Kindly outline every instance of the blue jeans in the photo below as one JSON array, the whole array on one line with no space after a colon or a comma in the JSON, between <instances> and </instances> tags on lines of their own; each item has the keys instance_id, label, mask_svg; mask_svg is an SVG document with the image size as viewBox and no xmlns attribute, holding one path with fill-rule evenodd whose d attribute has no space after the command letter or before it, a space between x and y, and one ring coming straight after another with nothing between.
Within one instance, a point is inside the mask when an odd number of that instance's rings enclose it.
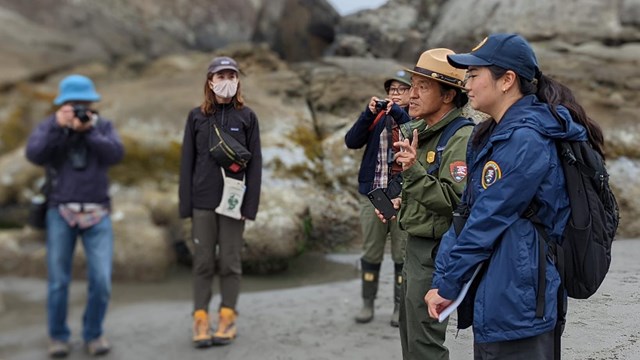
<instances>
[{"instance_id":1,"label":"blue jeans","mask_svg":"<svg viewBox=\"0 0 640 360\"><path fill-rule=\"evenodd\" d=\"M80 229L76 227L70 227L60 214L57 208L50 208L47 212L46 219L47 227L46 231L48 278L48 301L47 305L49 337L53 339L68 342L71 333L67 324L68 292L70 283L74 251L78 235L81 237L86 258L87 266L88 296L85 311L83 317L83 339L87 342L100 337L103 332L102 324L107 310L111 292L111 282L113 247L113 234L111 220L108 215L95 225L86 229Z\"/></svg>"}]
</instances>

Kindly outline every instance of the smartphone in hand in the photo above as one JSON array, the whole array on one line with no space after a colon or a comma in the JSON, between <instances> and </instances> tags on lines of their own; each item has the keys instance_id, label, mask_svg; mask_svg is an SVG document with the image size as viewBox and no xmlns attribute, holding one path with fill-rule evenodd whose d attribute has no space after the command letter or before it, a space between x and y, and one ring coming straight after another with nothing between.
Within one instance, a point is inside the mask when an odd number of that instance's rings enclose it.
<instances>
[{"instance_id":1,"label":"smartphone in hand","mask_svg":"<svg viewBox=\"0 0 640 360\"><path fill-rule=\"evenodd\" d=\"M383 214L384 218L388 220L397 215L397 211L394 207L393 204L386 194L382 188L376 188L368 193L367 195L369 199L376 209L377 209Z\"/></svg>"}]
</instances>

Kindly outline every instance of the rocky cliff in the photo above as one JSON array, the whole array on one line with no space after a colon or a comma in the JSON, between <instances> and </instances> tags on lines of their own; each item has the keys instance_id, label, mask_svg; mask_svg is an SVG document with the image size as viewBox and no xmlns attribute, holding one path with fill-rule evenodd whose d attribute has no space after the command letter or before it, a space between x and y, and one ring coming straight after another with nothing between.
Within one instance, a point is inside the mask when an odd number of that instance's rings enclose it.
<instances>
[{"instance_id":1,"label":"rocky cliff","mask_svg":"<svg viewBox=\"0 0 640 360\"><path fill-rule=\"evenodd\" d=\"M478 0L392 0L379 9L363 11L341 19L326 1L285 0L187 1L104 0L99 2L83 0L35 1L0 0L0 172L0 222L11 229L0 231L0 273L44 274L42 235L23 226L26 205L42 177L42 171L24 160L24 140L35 124L50 111L58 80L71 72L92 76L104 98L97 108L115 123L128 150L124 163L113 168L114 223L116 230L116 278L160 279L176 261L175 243L188 238L189 223L177 218L177 172L182 131L188 110L200 103L206 65L214 55L235 56L243 70L242 82L248 104L260 118L264 160L264 179L260 211L256 221L248 223L244 258L247 269L270 271L285 267L287 260L308 247L327 249L350 246L360 240L356 186L360 152L347 150L342 139L370 96L383 94L382 78L400 66L411 66L424 49L443 46L466 52L491 31L519 32L532 41L544 72L572 86L591 115L605 128L611 180L622 207L621 237L640 235L640 203L635 195L640 192L637 112L638 106L640 43L639 0L553 2Z\"/></svg>"}]
</instances>

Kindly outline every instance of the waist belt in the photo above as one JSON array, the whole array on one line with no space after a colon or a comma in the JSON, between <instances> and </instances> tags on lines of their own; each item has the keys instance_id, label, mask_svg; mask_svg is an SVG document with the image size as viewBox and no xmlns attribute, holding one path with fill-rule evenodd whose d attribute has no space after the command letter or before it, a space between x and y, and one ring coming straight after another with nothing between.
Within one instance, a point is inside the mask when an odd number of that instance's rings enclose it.
<instances>
[{"instance_id":1,"label":"waist belt","mask_svg":"<svg viewBox=\"0 0 640 360\"><path fill-rule=\"evenodd\" d=\"M102 204L94 203L80 203L74 202L72 203L64 203L63 206L74 212L92 212L98 210L104 209L104 206Z\"/></svg>"}]
</instances>

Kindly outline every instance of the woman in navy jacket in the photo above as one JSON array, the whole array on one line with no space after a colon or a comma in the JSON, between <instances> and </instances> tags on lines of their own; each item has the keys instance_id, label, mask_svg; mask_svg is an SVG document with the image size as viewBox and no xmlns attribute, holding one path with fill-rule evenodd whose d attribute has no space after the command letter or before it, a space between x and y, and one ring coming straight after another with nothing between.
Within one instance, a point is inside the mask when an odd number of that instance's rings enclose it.
<instances>
[{"instance_id":1,"label":"woman in navy jacket","mask_svg":"<svg viewBox=\"0 0 640 360\"><path fill-rule=\"evenodd\" d=\"M473 306L474 352L475 359L553 359L554 328L558 319L557 300L560 277L551 260L547 257L545 299L542 310L537 305L538 267L539 241L544 241L530 220L522 216L534 200L539 207L537 214L546 225L546 232L558 242L570 215L569 200L565 188L565 179L554 141L559 140L576 141L589 139L602 153L602 132L575 101L569 89L541 74L533 51L524 38L514 34L492 34L468 54L451 55L447 58L453 66L468 69L467 89L471 106L492 116L477 127L469 143L467 162L469 169L468 185L462 200L470 209L469 216L458 237L452 227L443 238L438 255L432 288L425 297L431 317L436 317L458 296L464 283L470 279L478 264L484 263Z\"/></svg>"}]
</instances>

